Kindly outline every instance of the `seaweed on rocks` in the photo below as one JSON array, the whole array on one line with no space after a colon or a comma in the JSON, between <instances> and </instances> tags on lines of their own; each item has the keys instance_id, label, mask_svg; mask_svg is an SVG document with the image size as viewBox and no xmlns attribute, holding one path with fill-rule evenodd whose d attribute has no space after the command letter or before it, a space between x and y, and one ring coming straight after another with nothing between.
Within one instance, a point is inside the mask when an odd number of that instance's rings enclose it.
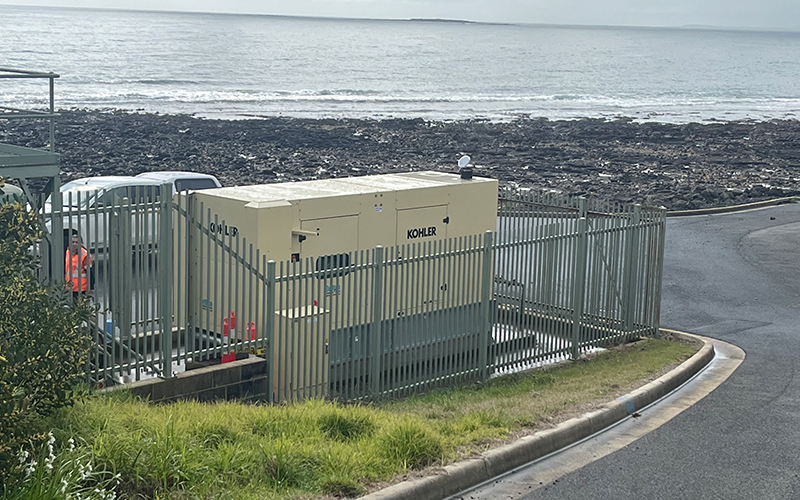
<instances>
[{"instance_id":1,"label":"seaweed on rocks","mask_svg":"<svg viewBox=\"0 0 800 500\"><path fill-rule=\"evenodd\" d=\"M62 181L85 176L131 174L154 170L189 170L214 174L227 186L421 170L455 171L457 159L463 154L471 155L478 175L496 178L504 185L540 189L661 206L676 210L730 205L779 197L800 195L800 124L797 120L749 121L671 124L598 119L558 120L524 118L502 123L483 121L430 122L420 119L365 120L361 119L327 119L321 120L272 117L232 120L203 119L187 115L146 114L114 110L63 110L56 126L56 149L61 155ZM45 126L37 128L23 121L6 121L0 128L0 142L41 148L47 141Z\"/></svg>"}]
</instances>

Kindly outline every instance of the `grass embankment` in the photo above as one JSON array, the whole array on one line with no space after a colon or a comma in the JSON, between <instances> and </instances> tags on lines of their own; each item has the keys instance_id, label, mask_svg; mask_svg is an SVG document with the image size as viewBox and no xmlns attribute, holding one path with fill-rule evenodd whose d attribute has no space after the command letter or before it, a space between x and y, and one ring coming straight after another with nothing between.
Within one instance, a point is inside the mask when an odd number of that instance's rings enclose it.
<instances>
[{"instance_id":1,"label":"grass embankment","mask_svg":"<svg viewBox=\"0 0 800 500\"><path fill-rule=\"evenodd\" d=\"M206 404L187 402L169 405L149 405L122 394L91 398L60 414L54 433L60 443L72 437L92 458L95 470L104 469L120 475L120 483L114 490L124 498L305 498L325 496L353 496L367 492L368 485L387 481L409 470L447 463L611 399L659 374L667 367L689 358L696 347L662 340L647 340L607 351L587 359L546 369L494 379L484 384L475 384L378 404L345 406L317 401L277 406L255 406L230 403Z\"/></svg>"}]
</instances>

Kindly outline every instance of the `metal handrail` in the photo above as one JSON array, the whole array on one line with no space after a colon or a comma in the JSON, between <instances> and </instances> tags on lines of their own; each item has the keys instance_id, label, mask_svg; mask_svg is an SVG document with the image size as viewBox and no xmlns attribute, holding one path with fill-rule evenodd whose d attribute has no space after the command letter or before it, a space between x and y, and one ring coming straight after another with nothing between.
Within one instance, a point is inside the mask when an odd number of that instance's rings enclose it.
<instances>
[{"instance_id":1,"label":"metal handrail","mask_svg":"<svg viewBox=\"0 0 800 500\"><path fill-rule=\"evenodd\" d=\"M55 111L54 100L54 80L61 75L51 72L42 72L5 68L0 68L0 79L49 79L49 111L43 111L17 108L5 106L0 106L0 118L5 119L47 119L49 122L49 150L55 153L55 118L59 116Z\"/></svg>"}]
</instances>

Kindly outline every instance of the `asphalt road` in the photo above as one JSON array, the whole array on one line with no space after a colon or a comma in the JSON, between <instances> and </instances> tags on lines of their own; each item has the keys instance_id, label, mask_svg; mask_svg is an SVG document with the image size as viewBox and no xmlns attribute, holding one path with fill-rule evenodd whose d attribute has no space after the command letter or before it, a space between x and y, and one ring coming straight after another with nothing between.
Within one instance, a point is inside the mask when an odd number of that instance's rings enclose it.
<instances>
[{"instance_id":1,"label":"asphalt road","mask_svg":"<svg viewBox=\"0 0 800 500\"><path fill-rule=\"evenodd\" d=\"M496 490L486 484L479 496L466 493L461 498L575 499L584 498L641 499L800 499L800 380L795 375L800 349L800 204L729 214L668 219L661 322L663 326L722 340L743 349L747 355L739 367L716 389L631 442L606 453L588 450L596 456L559 477L544 473L560 468L559 462L578 462L569 455L556 455L519 474L514 480L514 493L501 489L508 480L498 481ZM644 417L622 425L643 425Z\"/></svg>"}]
</instances>

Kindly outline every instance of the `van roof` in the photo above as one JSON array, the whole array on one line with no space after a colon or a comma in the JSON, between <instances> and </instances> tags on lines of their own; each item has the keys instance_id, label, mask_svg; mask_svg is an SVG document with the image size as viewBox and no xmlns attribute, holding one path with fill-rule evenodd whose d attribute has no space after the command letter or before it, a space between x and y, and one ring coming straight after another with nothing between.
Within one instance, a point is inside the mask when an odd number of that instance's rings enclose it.
<instances>
[{"instance_id":1,"label":"van roof","mask_svg":"<svg viewBox=\"0 0 800 500\"><path fill-rule=\"evenodd\" d=\"M147 172L141 173L136 176L138 178L144 178L158 180L164 182L173 182L179 179L189 179L193 178L198 179L213 179L218 186L219 182L215 176L209 174L185 171L153 171L151 172Z\"/></svg>"},{"instance_id":2,"label":"van roof","mask_svg":"<svg viewBox=\"0 0 800 500\"><path fill-rule=\"evenodd\" d=\"M95 176L93 177L86 177L73 180L61 186L61 191L63 191L74 188L78 186L86 186L93 189L99 189L108 187L112 187L120 185L160 185L159 182L151 179L139 178L132 176Z\"/></svg>"}]
</instances>

